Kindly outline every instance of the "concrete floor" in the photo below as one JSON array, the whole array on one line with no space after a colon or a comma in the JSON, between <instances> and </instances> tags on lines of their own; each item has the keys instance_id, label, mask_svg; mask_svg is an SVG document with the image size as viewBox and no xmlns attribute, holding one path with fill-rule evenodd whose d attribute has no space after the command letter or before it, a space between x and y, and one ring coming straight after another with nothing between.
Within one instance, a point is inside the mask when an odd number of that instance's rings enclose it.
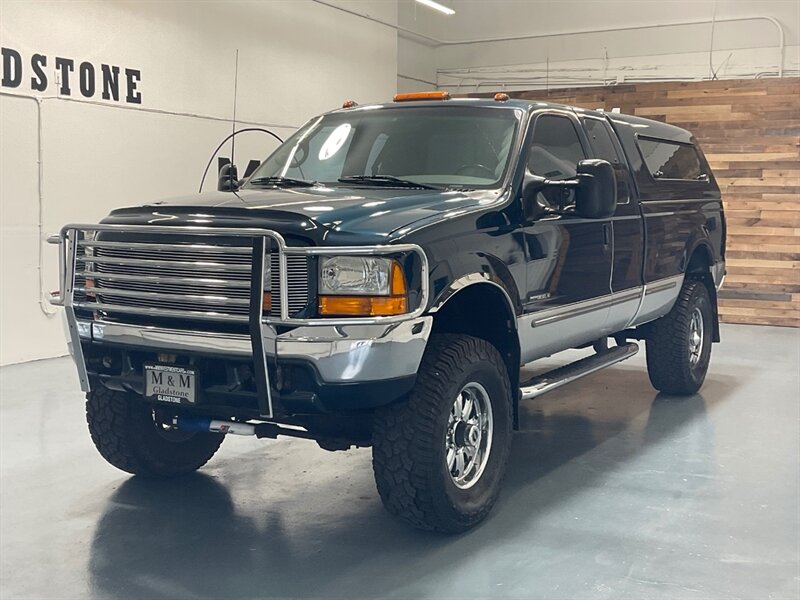
<instances>
[{"instance_id":1,"label":"concrete floor","mask_svg":"<svg viewBox=\"0 0 800 600\"><path fill-rule=\"evenodd\" d=\"M303 440L262 441L233 437L201 472L179 481L159 483L129 477L107 465L95 452L85 428L81 396L70 360L57 359L2 368L0 413L1 598L251 598L255 597L342 598L705 598L798 598L800 594L800 373L800 330L726 325L702 394L680 400L656 394L647 381L643 355L525 404L521 432L516 435L508 476L495 511L480 528L457 538L414 531L391 519L381 506L372 479L369 449L330 454Z\"/></svg>"}]
</instances>

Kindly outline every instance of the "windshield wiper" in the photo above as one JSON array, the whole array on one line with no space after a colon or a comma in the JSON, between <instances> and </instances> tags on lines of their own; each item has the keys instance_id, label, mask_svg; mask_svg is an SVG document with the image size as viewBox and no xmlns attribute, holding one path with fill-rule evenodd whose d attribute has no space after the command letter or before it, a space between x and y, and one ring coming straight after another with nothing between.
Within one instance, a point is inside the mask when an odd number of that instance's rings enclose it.
<instances>
[{"instance_id":1,"label":"windshield wiper","mask_svg":"<svg viewBox=\"0 0 800 600\"><path fill-rule=\"evenodd\" d=\"M249 185L261 186L288 187L312 187L318 184L318 182L278 176L269 176L265 177L259 177L248 182Z\"/></svg>"},{"instance_id":2,"label":"windshield wiper","mask_svg":"<svg viewBox=\"0 0 800 600\"><path fill-rule=\"evenodd\" d=\"M397 187L423 189L438 190L443 189L438 187L409 180L400 178L390 175L352 175L339 178L338 181L344 183L351 183L380 186L381 187Z\"/></svg>"}]
</instances>

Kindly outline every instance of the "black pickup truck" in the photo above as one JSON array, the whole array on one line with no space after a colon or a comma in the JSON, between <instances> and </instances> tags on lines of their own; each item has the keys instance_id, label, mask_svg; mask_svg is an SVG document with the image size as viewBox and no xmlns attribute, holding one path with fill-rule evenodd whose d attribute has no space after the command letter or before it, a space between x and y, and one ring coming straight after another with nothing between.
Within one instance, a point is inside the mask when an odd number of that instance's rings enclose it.
<instances>
[{"instance_id":1,"label":"black pickup truck","mask_svg":"<svg viewBox=\"0 0 800 600\"><path fill-rule=\"evenodd\" d=\"M53 240L60 248L62 286L52 301L64 306L70 347L86 397L90 435L104 459L122 470L142 476L169 477L199 469L217 450L226 434L303 437L330 451L371 445L376 485L387 510L417 527L452 532L467 530L486 516L499 493L521 402L634 355L644 340L650 381L668 394L693 394L703 385L713 342L719 341L716 293L724 277L725 224L719 189L696 140L684 129L641 118L497 96L493 99L450 99L446 93L399 94L392 103L358 106L353 103L308 121L243 181L222 177L218 192L116 210L97 225L67 225ZM520 381L521 366L571 348L594 348L590 356L529 381Z\"/></svg>"}]
</instances>

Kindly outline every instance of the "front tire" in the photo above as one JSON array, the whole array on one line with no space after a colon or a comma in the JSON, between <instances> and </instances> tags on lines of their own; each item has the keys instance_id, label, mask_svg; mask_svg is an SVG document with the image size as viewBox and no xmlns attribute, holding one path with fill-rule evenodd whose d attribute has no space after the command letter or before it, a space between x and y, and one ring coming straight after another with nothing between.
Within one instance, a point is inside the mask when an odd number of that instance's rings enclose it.
<instances>
[{"instance_id":1,"label":"front tire","mask_svg":"<svg viewBox=\"0 0 800 600\"><path fill-rule=\"evenodd\" d=\"M214 455L224 439L224 434L202 433L189 433L165 430L154 421L151 407L130 394L99 386L87 394L86 417L91 437L97 449L106 461L117 468L132 474L150 477L164 478L182 475L199 469Z\"/></svg>"},{"instance_id":2,"label":"front tire","mask_svg":"<svg viewBox=\"0 0 800 600\"><path fill-rule=\"evenodd\" d=\"M373 468L378 491L387 510L417 528L453 533L465 531L485 518L496 501L507 464L512 434L512 393L506 366L497 350L484 340L464 335L439 334L431 338L418 373L417 381L408 401L381 409L375 415L373 430Z\"/></svg>"},{"instance_id":3,"label":"front tire","mask_svg":"<svg viewBox=\"0 0 800 600\"><path fill-rule=\"evenodd\" d=\"M697 392L703 384L709 366L713 333L713 317L710 297L704 282L696 280L686 280L675 304L670 312L653 323L646 339L646 353L648 373L652 385L658 390L673 395L691 395Z\"/></svg>"}]
</instances>

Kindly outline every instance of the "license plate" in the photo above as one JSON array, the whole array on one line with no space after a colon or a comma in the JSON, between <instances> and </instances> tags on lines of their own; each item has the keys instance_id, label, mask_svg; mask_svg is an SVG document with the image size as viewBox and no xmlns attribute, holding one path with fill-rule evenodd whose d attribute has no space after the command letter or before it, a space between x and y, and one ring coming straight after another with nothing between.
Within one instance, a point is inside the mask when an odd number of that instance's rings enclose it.
<instances>
[{"instance_id":1,"label":"license plate","mask_svg":"<svg viewBox=\"0 0 800 600\"><path fill-rule=\"evenodd\" d=\"M155 364L144 364L145 382L145 398L152 399L162 402L177 404L196 404L197 374L195 369L171 365Z\"/></svg>"}]
</instances>

